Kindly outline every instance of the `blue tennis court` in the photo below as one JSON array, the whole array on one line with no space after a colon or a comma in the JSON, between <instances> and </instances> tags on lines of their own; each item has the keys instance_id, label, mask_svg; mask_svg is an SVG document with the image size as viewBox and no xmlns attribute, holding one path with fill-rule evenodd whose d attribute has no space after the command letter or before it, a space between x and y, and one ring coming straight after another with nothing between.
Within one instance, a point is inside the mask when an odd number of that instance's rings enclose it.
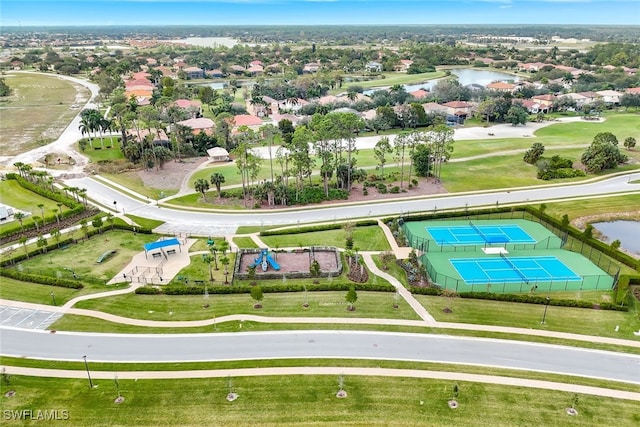
<instances>
[{"instance_id":1,"label":"blue tennis court","mask_svg":"<svg viewBox=\"0 0 640 427\"><path fill-rule=\"evenodd\" d=\"M536 243L534 239L518 225L514 224L498 225L476 225L469 221L469 225L459 226L433 226L425 227L426 231L431 235L436 244L443 246L459 246L468 245L508 243L514 244L515 243L527 244Z\"/></svg>"},{"instance_id":2,"label":"blue tennis court","mask_svg":"<svg viewBox=\"0 0 640 427\"><path fill-rule=\"evenodd\" d=\"M468 284L501 283L534 283L538 281L579 281L583 279L570 269L564 263L554 256L516 257L506 257L502 255L498 257L481 258L450 259L450 262L464 281Z\"/></svg>"}]
</instances>

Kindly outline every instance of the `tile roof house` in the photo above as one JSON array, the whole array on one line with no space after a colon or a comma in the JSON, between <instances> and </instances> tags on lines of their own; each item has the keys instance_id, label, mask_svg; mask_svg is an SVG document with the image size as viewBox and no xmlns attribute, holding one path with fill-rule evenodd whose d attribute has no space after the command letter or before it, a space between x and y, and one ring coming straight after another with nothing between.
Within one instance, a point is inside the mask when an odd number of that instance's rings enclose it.
<instances>
[{"instance_id":1,"label":"tile roof house","mask_svg":"<svg viewBox=\"0 0 640 427\"><path fill-rule=\"evenodd\" d=\"M428 103L422 104L426 114L442 113L446 114L448 112L448 108L440 104L434 102L430 102Z\"/></svg>"},{"instance_id":2,"label":"tile roof house","mask_svg":"<svg viewBox=\"0 0 640 427\"><path fill-rule=\"evenodd\" d=\"M208 135L212 135L213 131L215 125L213 120L206 118L192 118L187 120L181 121L176 124L188 127L192 129L192 133L197 135L201 132L204 132Z\"/></svg>"},{"instance_id":3,"label":"tile roof house","mask_svg":"<svg viewBox=\"0 0 640 427\"><path fill-rule=\"evenodd\" d=\"M289 120L294 126L298 124L302 119L302 117L297 116L290 114L272 114L270 117L274 122L275 125L278 125L281 120Z\"/></svg>"},{"instance_id":4,"label":"tile roof house","mask_svg":"<svg viewBox=\"0 0 640 427\"><path fill-rule=\"evenodd\" d=\"M252 65L245 71L249 74L254 75L259 75L263 73L264 73L264 67L261 65L257 64L256 65Z\"/></svg>"},{"instance_id":5,"label":"tile roof house","mask_svg":"<svg viewBox=\"0 0 640 427\"><path fill-rule=\"evenodd\" d=\"M636 87L632 88L627 88L625 91L625 93L629 94L633 94L640 95L640 87Z\"/></svg>"},{"instance_id":6,"label":"tile roof house","mask_svg":"<svg viewBox=\"0 0 640 427\"><path fill-rule=\"evenodd\" d=\"M514 104L517 103L523 106L529 113L536 114L542 111L548 111L548 109L543 108L540 104L532 100L522 99L517 99L519 100L514 100Z\"/></svg>"},{"instance_id":7,"label":"tile roof house","mask_svg":"<svg viewBox=\"0 0 640 427\"><path fill-rule=\"evenodd\" d=\"M163 129L154 129L150 131L143 128L138 130L131 129L127 130L127 134L130 139L136 142L140 143L144 141L148 135L153 135L153 143L160 142L166 142L171 141Z\"/></svg>"},{"instance_id":8,"label":"tile roof house","mask_svg":"<svg viewBox=\"0 0 640 427\"><path fill-rule=\"evenodd\" d=\"M224 77L224 73L221 70L217 69L212 69L214 70L207 71L206 74L214 78L220 78Z\"/></svg>"},{"instance_id":9,"label":"tile roof house","mask_svg":"<svg viewBox=\"0 0 640 427\"><path fill-rule=\"evenodd\" d=\"M412 96L417 99L420 99L428 97L430 94L431 93L423 89L419 89L408 93Z\"/></svg>"},{"instance_id":10,"label":"tile roof house","mask_svg":"<svg viewBox=\"0 0 640 427\"><path fill-rule=\"evenodd\" d=\"M398 63L394 68L395 71L404 72L402 71L406 72L413 63L413 60L403 59L398 62Z\"/></svg>"},{"instance_id":11,"label":"tile roof house","mask_svg":"<svg viewBox=\"0 0 640 427\"><path fill-rule=\"evenodd\" d=\"M555 101L556 97L554 95L548 94L544 94L546 95L537 95L532 97L532 101L533 100L537 102L541 105L545 107L552 107Z\"/></svg>"},{"instance_id":12,"label":"tile roof house","mask_svg":"<svg viewBox=\"0 0 640 427\"><path fill-rule=\"evenodd\" d=\"M321 68L321 64L317 63L308 63L304 65L303 69L303 73L313 73L317 72Z\"/></svg>"},{"instance_id":13,"label":"tile roof house","mask_svg":"<svg viewBox=\"0 0 640 427\"><path fill-rule=\"evenodd\" d=\"M501 81L497 81L495 82L489 83L486 87L491 90L495 90L496 91L512 93L517 87L515 84Z\"/></svg>"},{"instance_id":14,"label":"tile roof house","mask_svg":"<svg viewBox=\"0 0 640 427\"><path fill-rule=\"evenodd\" d=\"M518 64L518 66L519 70L524 71L532 72L536 72L542 69L543 67L548 66L554 67L554 65L540 62L537 62L533 63L522 63Z\"/></svg>"},{"instance_id":15,"label":"tile roof house","mask_svg":"<svg viewBox=\"0 0 640 427\"><path fill-rule=\"evenodd\" d=\"M370 61L365 65L365 69L370 72L381 72L382 70L382 65L380 62L374 61Z\"/></svg>"},{"instance_id":16,"label":"tile roof house","mask_svg":"<svg viewBox=\"0 0 640 427\"><path fill-rule=\"evenodd\" d=\"M198 117L202 115L202 104L200 100L177 99L179 100L174 101L173 104L178 107L188 112L194 118Z\"/></svg>"},{"instance_id":17,"label":"tile roof house","mask_svg":"<svg viewBox=\"0 0 640 427\"><path fill-rule=\"evenodd\" d=\"M260 118L253 115L243 114L245 115L238 115L234 116L234 124L233 129L237 131L238 128L242 126L246 126L256 131L265 123Z\"/></svg>"},{"instance_id":18,"label":"tile roof house","mask_svg":"<svg viewBox=\"0 0 640 427\"><path fill-rule=\"evenodd\" d=\"M186 73L188 79L199 79L204 78L204 70L198 67L187 67L182 70Z\"/></svg>"},{"instance_id":19,"label":"tile roof house","mask_svg":"<svg viewBox=\"0 0 640 427\"><path fill-rule=\"evenodd\" d=\"M338 97L331 95L328 95L321 97L316 101L321 105L325 105L332 104L338 101L339 100Z\"/></svg>"},{"instance_id":20,"label":"tile roof house","mask_svg":"<svg viewBox=\"0 0 640 427\"><path fill-rule=\"evenodd\" d=\"M617 104L620 102L620 98L623 94L617 91L611 90L601 90L603 91L598 91L595 93L601 96L603 101L607 104Z\"/></svg>"},{"instance_id":21,"label":"tile roof house","mask_svg":"<svg viewBox=\"0 0 640 427\"><path fill-rule=\"evenodd\" d=\"M451 115L460 116L466 116L471 113L473 105L463 101L452 101L447 103L441 104L447 108L447 113Z\"/></svg>"}]
</instances>

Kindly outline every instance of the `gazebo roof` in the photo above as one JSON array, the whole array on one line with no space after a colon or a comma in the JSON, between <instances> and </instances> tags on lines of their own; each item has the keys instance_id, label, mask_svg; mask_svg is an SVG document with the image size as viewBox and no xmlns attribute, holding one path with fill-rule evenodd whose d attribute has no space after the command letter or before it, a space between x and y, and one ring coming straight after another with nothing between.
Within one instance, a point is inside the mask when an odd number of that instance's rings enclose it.
<instances>
[{"instance_id":1,"label":"gazebo roof","mask_svg":"<svg viewBox=\"0 0 640 427\"><path fill-rule=\"evenodd\" d=\"M180 245L180 243L177 238L170 238L172 239L167 239L149 243L145 244L144 245L145 251L149 251L175 245Z\"/></svg>"}]
</instances>

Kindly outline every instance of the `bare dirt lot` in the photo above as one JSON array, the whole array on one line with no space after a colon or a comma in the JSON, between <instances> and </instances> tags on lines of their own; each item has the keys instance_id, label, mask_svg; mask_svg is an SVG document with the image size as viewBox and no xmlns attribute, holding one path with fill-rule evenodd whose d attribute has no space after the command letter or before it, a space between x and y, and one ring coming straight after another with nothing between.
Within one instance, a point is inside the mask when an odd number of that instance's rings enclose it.
<instances>
[{"instance_id":1,"label":"bare dirt lot","mask_svg":"<svg viewBox=\"0 0 640 427\"><path fill-rule=\"evenodd\" d=\"M138 176L143 182L145 186L164 190L179 189L184 179L200 165L208 160L208 157L197 157L184 159L180 161L170 161L164 164L162 169L159 172L154 169L150 170L141 170L136 172Z\"/></svg>"}]
</instances>

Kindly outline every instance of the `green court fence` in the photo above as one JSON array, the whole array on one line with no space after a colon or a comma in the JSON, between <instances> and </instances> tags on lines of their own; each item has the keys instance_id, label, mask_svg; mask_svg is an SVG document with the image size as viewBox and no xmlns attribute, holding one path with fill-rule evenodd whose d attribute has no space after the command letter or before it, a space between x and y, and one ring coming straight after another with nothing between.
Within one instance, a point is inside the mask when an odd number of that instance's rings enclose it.
<instances>
[{"instance_id":1,"label":"green court fence","mask_svg":"<svg viewBox=\"0 0 640 427\"><path fill-rule=\"evenodd\" d=\"M470 292L470 291L502 293L546 291L558 291L611 289L614 283L614 279L608 275L592 275L580 276L581 280L570 280L566 279L544 280L528 279L528 283L523 280L519 282L502 282L502 281L471 284L467 284L463 279L452 277L437 271L425 253L419 257L422 264L426 269L432 284L442 289L454 290L456 292Z\"/></svg>"},{"instance_id":2,"label":"green court fence","mask_svg":"<svg viewBox=\"0 0 640 427\"><path fill-rule=\"evenodd\" d=\"M539 223L554 235L534 244L492 244L487 243L475 245L440 245L434 240L414 235L403 220L401 223L408 245L419 250L423 253L419 258L426 270L433 284L444 289L451 289L457 292L474 291L511 292L523 292L555 290L579 290L610 289L614 287L620 274L620 264L596 248L583 241L571 236L568 231L543 221L540 217L522 209L513 209L509 210L477 213L467 211L454 213L447 216L441 213L432 217L427 215L419 219L411 219L406 221L447 221L464 219L469 220L498 220L521 219ZM467 284L460 278L452 277L437 271L427 257L427 253L440 252L470 252L494 246L504 247L513 251L536 249L562 249L578 253L582 255L608 274L606 275L580 276L581 281L561 280L546 280L542 281L530 280L528 284L524 280L518 283L504 283L500 282L477 284Z\"/></svg>"}]
</instances>

